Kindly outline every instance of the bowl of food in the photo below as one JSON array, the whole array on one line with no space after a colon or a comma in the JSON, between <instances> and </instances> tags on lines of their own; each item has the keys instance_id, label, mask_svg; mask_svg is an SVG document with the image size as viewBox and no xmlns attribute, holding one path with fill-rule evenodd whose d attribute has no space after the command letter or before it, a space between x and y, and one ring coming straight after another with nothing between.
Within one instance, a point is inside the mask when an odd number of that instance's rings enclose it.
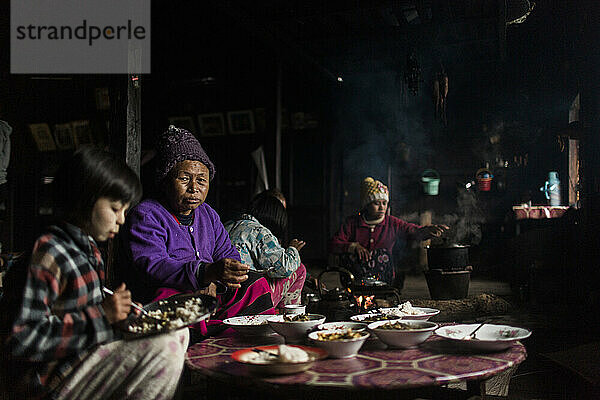
<instances>
[{"instance_id":1,"label":"bowl of food","mask_svg":"<svg viewBox=\"0 0 600 400\"><path fill-rule=\"evenodd\" d=\"M343 329L341 330L326 330L311 332L308 336L316 346L320 347L327 351L330 357L335 358L350 358L356 356L366 339L370 336L369 332L363 331L356 331L349 329Z\"/></svg>"},{"instance_id":2,"label":"bowl of food","mask_svg":"<svg viewBox=\"0 0 600 400\"><path fill-rule=\"evenodd\" d=\"M350 319L354 322L359 322L367 324L367 325L373 322L385 320L394 320L402 318L400 317L389 314L377 313L369 313L367 314L362 314L351 316Z\"/></svg>"},{"instance_id":3,"label":"bowl of food","mask_svg":"<svg viewBox=\"0 0 600 400\"><path fill-rule=\"evenodd\" d=\"M305 340L308 333L319 325L325 322L326 317L324 315L316 314L298 314L294 315L275 315L268 319L268 323L273 330L281 335L285 338L286 343L299 343Z\"/></svg>"},{"instance_id":4,"label":"bowl of food","mask_svg":"<svg viewBox=\"0 0 600 400\"><path fill-rule=\"evenodd\" d=\"M369 331L376 334L379 339L390 347L406 349L415 348L429 338L438 325L432 322L420 320L392 320L390 321L377 321L368 325Z\"/></svg>"},{"instance_id":5,"label":"bowl of food","mask_svg":"<svg viewBox=\"0 0 600 400\"><path fill-rule=\"evenodd\" d=\"M222 321L224 324L234 329L239 333L244 335L263 336L274 334L275 332L266 321L274 315L250 315L248 316L241 316L228 318Z\"/></svg>"},{"instance_id":6,"label":"bowl of food","mask_svg":"<svg viewBox=\"0 0 600 400\"><path fill-rule=\"evenodd\" d=\"M366 331L368 323L356 322L342 321L340 322L328 322L318 325L316 329L323 330L343 330L362 331Z\"/></svg>"},{"instance_id":7,"label":"bowl of food","mask_svg":"<svg viewBox=\"0 0 600 400\"><path fill-rule=\"evenodd\" d=\"M273 345L269 346L260 346L239 350L230 355L237 362L244 365L252 373L264 375L276 375L291 374L305 371L311 367L316 361L327 357L327 352L323 349L305 346L289 345Z\"/></svg>"},{"instance_id":8,"label":"bowl of food","mask_svg":"<svg viewBox=\"0 0 600 400\"><path fill-rule=\"evenodd\" d=\"M400 318L414 320L427 320L432 317L440 313L440 310L432 308L419 307L415 307L408 301L395 307L380 308L379 311L383 314Z\"/></svg>"}]
</instances>

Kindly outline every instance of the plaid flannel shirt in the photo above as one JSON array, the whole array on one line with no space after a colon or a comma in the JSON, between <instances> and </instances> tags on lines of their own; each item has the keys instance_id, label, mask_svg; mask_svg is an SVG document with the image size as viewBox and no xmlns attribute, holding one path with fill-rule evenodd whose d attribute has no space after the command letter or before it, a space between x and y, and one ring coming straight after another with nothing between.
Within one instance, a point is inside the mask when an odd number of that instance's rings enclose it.
<instances>
[{"instance_id":1,"label":"plaid flannel shirt","mask_svg":"<svg viewBox=\"0 0 600 400\"><path fill-rule=\"evenodd\" d=\"M104 265L99 251L93 239L72 225L51 226L47 232L36 241L29 264L22 263L23 271L15 272L26 274L25 286L20 298L18 292L14 298L22 301L22 305L16 312L16 317L9 328L9 335L4 344L4 349L17 364L20 362L33 367L40 379L40 383L45 384L51 389L59 383L71 370L76 363L85 357L96 344L112 340L114 336L113 329L108 321L100 304L103 298L102 287L104 276Z\"/></svg>"},{"instance_id":2,"label":"plaid flannel shirt","mask_svg":"<svg viewBox=\"0 0 600 400\"><path fill-rule=\"evenodd\" d=\"M232 243L237 249L240 254L242 263L248 265L251 269L259 271L266 270L266 275L271 278L285 278L290 276L299 267L301 262L299 253L296 248L291 246L286 249L281 246L277 238L273 235L269 229L259 223L257 219L248 214L242 214L239 220L226 222L224 225L229 234Z\"/></svg>"}]
</instances>

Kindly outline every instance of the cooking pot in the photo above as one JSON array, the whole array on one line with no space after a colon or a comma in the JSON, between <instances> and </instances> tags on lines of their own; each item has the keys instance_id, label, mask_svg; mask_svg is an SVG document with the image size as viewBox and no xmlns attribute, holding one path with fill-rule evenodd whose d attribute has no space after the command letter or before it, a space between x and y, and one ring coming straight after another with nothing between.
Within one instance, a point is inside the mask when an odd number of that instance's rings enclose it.
<instances>
[{"instance_id":1,"label":"cooking pot","mask_svg":"<svg viewBox=\"0 0 600 400\"><path fill-rule=\"evenodd\" d=\"M463 269L469 265L469 246L465 245L452 245L448 246L443 246L439 247L435 246L428 246L427 251L428 269L434 269L450 270L455 269Z\"/></svg>"}]
</instances>

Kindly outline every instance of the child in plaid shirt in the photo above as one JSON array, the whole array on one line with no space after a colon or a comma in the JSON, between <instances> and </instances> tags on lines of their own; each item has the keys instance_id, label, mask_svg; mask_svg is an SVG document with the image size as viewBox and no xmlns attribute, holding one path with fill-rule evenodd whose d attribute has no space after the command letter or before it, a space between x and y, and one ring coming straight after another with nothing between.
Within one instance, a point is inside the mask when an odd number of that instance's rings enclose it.
<instances>
[{"instance_id":1,"label":"child in plaid shirt","mask_svg":"<svg viewBox=\"0 0 600 400\"><path fill-rule=\"evenodd\" d=\"M139 398L144 399L168 398L173 396L181 372L188 341L187 329L131 342L121 341L113 325L127 318L131 308L131 295L123 283L114 291L114 295L105 297L102 290L104 283L104 264L96 243L114 238L123 222L129 205L141 196L141 186L135 173L124 163L105 151L89 147L79 150L60 167L54 183L59 206L64 210L61 222L48 228L37 240L30 255L12 267L5 283L6 291L0 306L0 346L5 357L2 374L3 386L14 398L43 397L69 399Z\"/></svg>"}]
</instances>

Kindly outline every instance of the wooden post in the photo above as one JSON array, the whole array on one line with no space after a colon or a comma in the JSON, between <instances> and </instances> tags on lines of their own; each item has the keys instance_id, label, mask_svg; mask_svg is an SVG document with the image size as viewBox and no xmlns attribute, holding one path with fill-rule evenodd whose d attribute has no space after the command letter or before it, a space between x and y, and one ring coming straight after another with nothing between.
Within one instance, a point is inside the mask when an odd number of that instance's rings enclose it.
<instances>
[{"instance_id":1,"label":"wooden post","mask_svg":"<svg viewBox=\"0 0 600 400\"><path fill-rule=\"evenodd\" d=\"M282 96L281 92L282 80L282 68L281 59L278 62L277 70L276 107L276 120L275 143L275 187L281 190L281 140L282 118ZM290 202L293 201L290 194Z\"/></svg>"},{"instance_id":2,"label":"wooden post","mask_svg":"<svg viewBox=\"0 0 600 400\"><path fill-rule=\"evenodd\" d=\"M141 76L137 75L130 75L127 84L127 137L125 145L125 159L127 164L140 176L141 153Z\"/></svg>"},{"instance_id":3,"label":"wooden post","mask_svg":"<svg viewBox=\"0 0 600 400\"><path fill-rule=\"evenodd\" d=\"M568 160L569 169L568 182L568 205L573 205L578 203L579 197L579 139L569 139Z\"/></svg>"}]
</instances>

